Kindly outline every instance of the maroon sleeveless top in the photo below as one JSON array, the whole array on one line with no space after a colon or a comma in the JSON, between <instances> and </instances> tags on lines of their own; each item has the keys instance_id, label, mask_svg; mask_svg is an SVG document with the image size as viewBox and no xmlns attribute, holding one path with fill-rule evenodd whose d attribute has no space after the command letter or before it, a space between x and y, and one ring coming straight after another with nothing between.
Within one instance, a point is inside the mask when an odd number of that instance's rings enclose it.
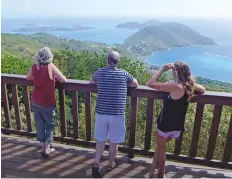
<instances>
[{"instance_id":1,"label":"maroon sleeveless top","mask_svg":"<svg viewBox=\"0 0 232 179\"><path fill-rule=\"evenodd\" d=\"M52 80L50 79L48 69L48 64L47 64L43 66L39 68L41 69L37 69L37 65L35 63L32 67L32 73L34 88L32 95L32 101L42 106L54 106L56 105L55 92L55 78Z\"/></svg>"}]
</instances>

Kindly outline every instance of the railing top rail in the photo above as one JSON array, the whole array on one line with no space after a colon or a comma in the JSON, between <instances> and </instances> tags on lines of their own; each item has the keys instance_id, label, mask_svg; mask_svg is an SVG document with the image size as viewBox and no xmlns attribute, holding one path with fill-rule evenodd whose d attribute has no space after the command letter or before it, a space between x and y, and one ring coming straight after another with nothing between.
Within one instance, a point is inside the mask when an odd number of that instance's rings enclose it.
<instances>
[{"instance_id":1,"label":"railing top rail","mask_svg":"<svg viewBox=\"0 0 232 179\"><path fill-rule=\"evenodd\" d=\"M208 91L203 94L199 95L196 95L192 102L204 103L206 104L227 105L232 105L232 93ZM74 91L92 92L96 93L97 91L96 85L92 84L89 83L89 81L81 80L68 79L66 83L58 83L56 84L56 88L69 90ZM154 98L161 99L165 97L168 93L152 89L148 87L143 85L139 85L138 88L132 89L134 88L129 88L128 92L128 96L137 97L141 97ZM25 75L7 74L1 73L1 77L2 83L11 84L25 85L29 86L33 86L33 85L32 81L28 80L25 79Z\"/></svg>"}]
</instances>

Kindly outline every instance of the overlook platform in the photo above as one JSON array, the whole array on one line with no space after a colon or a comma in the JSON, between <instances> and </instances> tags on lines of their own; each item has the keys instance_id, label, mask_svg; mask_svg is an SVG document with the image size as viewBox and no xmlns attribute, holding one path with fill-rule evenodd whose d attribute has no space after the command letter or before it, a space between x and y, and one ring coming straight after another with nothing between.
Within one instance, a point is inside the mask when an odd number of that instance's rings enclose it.
<instances>
[{"instance_id":1,"label":"overlook platform","mask_svg":"<svg viewBox=\"0 0 232 179\"><path fill-rule=\"evenodd\" d=\"M1 145L2 153L2 177L19 178L85 178L91 178L91 165L94 159L94 150L67 145L57 144L59 143L54 144L57 150L49 159L41 159L39 143L35 141L17 137L13 137L2 135L2 147ZM116 178L120 177L127 178L148 178L148 174L152 159L150 158L137 157L130 159L124 154L120 154L116 157L119 159L119 166L107 174L104 167L107 165L107 153L104 154L101 166L101 173L104 178ZM232 170L227 170L187 164L167 161L166 178L232 178Z\"/></svg>"},{"instance_id":2,"label":"overlook platform","mask_svg":"<svg viewBox=\"0 0 232 179\"><path fill-rule=\"evenodd\" d=\"M93 140L93 126L94 122L92 106L94 104L93 97L93 93L97 93L96 85L91 84L87 81L75 80L68 80L67 83L56 83L58 105L56 125L57 133L53 136L56 143L57 151L49 160L41 159L38 142L31 140L36 136L30 100L32 81L26 80L24 75L1 74L1 94L2 116L1 122L2 154L2 177L33 178L39 177L44 178L54 178L58 177L75 178L91 177L91 166L93 159L95 143ZM190 101L191 109L191 121L187 141L182 135L173 142L173 151L165 153L169 162L167 162L166 178L215 178L232 177L232 93L214 92L207 92L201 95L197 95ZM128 177L141 178L148 177L148 171L150 167L151 158L154 154L154 131L155 127L154 120L154 112L159 113L159 109L154 107L156 104L161 106L164 99L169 93L154 90L145 86L140 86L136 89L128 88L127 122L127 141L123 144L119 146L119 151L123 153L117 156L120 160L120 165L114 170L109 173L105 174L104 177ZM143 112L142 119L139 109L139 104L143 100ZM102 173L104 174L104 168L107 164L107 160L103 160L102 167ZM143 123L139 131L136 128ZM140 140L140 145L136 145L138 140ZM23 136L28 139L18 137L14 136ZM136 135L140 132L141 136ZM223 133L223 141L217 139L222 139ZM203 124L207 121L207 125ZM110 146L106 145L106 149Z\"/></svg>"}]
</instances>

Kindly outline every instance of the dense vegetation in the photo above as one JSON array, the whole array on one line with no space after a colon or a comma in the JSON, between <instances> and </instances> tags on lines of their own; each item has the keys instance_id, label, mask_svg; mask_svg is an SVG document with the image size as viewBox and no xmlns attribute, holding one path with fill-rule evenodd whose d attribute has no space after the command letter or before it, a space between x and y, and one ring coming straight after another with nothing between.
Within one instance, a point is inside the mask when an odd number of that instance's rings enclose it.
<instances>
[{"instance_id":1,"label":"dense vegetation","mask_svg":"<svg viewBox=\"0 0 232 179\"><path fill-rule=\"evenodd\" d=\"M91 51L90 52L84 51L76 52L72 50L65 50L53 49L54 58L54 62L56 65L68 78L84 80L89 80L90 76L99 68L105 66L106 62L106 53L102 53ZM22 54L12 53L8 47L8 51L2 51L2 73L21 74L26 74L33 63L32 59L27 56L20 56ZM124 56L121 60L120 67L123 68L129 72L136 78L137 78L140 84L145 84L151 76L147 69L146 65L140 61L130 59ZM204 119L202 123L198 152L197 156L204 157L205 155L209 137L209 133L212 121L213 109L213 105L206 105L204 112ZM231 107L225 106L223 109L216 146L214 158L219 160L222 156L227 134L231 111ZM136 147L143 147L144 143L146 120L146 99L140 97L139 101L136 131ZM186 130L184 134L182 149L182 154L188 154L191 142L196 105L194 104L190 104L186 118L186 125L185 123ZM85 112L83 94L78 92L79 104L79 130L81 139L85 139ZM198 78L199 82L204 83L207 89L221 91L227 90L228 91L232 91L232 85L229 83L225 83L214 81L207 81L206 79ZM68 130L68 134L71 138L73 135L73 129L71 111L72 106L71 105L70 91L66 91L66 97L65 102L66 106L66 117ZM25 109L23 101L22 90L20 86L19 87L20 109L23 129L26 129L26 124ZM9 93L8 93L10 104L11 119L14 127L16 127L14 115L14 109L12 105L12 100L10 86L8 86ZM127 128L126 145L128 142L129 126L130 122L129 118L130 110L130 99L128 99L126 118ZM154 106L154 121L155 121L161 109L162 101L157 100ZM91 111L92 119L92 129L93 131L94 117L94 111L96 98L96 94L92 94L92 107ZM60 121L59 116L57 114L55 134L60 136ZM173 152L174 148L174 141L169 143L167 148L168 152ZM154 149L155 138L154 138L155 126L153 122L152 143L152 149ZM4 112L2 108L2 126L5 126L4 117ZM166 74L159 80L164 81L168 78ZM35 52L35 46L28 49L32 52ZM57 102L57 112L59 115L59 102ZM33 131L34 129L34 118L33 120ZM30 87L30 92L33 90Z\"/></svg>"}]
</instances>

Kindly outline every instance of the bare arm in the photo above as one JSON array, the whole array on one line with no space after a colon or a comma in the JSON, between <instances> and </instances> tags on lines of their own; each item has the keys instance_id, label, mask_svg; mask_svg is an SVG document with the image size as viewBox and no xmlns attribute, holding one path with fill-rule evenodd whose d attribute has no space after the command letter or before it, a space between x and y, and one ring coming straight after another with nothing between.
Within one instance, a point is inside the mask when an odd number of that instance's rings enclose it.
<instances>
[{"instance_id":1,"label":"bare arm","mask_svg":"<svg viewBox=\"0 0 232 179\"><path fill-rule=\"evenodd\" d=\"M32 80L32 69L31 67L28 73L27 72L26 79L28 80Z\"/></svg>"},{"instance_id":2,"label":"bare arm","mask_svg":"<svg viewBox=\"0 0 232 179\"><path fill-rule=\"evenodd\" d=\"M179 88L178 84L170 82L165 83L161 83L157 82L158 78L166 71L172 68L173 66L172 64L168 64L166 65L157 71L147 83L146 85L151 88L156 89L160 91L171 92L175 90L179 89Z\"/></svg>"},{"instance_id":3,"label":"bare arm","mask_svg":"<svg viewBox=\"0 0 232 179\"><path fill-rule=\"evenodd\" d=\"M91 84L96 84L96 80L95 82L91 76L90 81Z\"/></svg>"},{"instance_id":4,"label":"bare arm","mask_svg":"<svg viewBox=\"0 0 232 179\"><path fill-rule=\"evenodd\" d=\"M162 70L158 70L146 84L148 87L154 88L154 86L157 82L158 78L162 75L163 71Z\"/></svg>"},{"instance_id":5,"label":"bare arm","mask_svg":"<svg viewBox=\"0 0 232 179\"><path fill-rule=\"evenodd\" d=\"M91 76L90 80L90 84L96 84L97 82L97 75L98 71L97 71Z\"/></svg>"},{"instance_id":6,"label":"bare arm","mask_svg":"<svg viewBox=\"0 0 232 179\"><path fill-rule=\"evenodd\" d=\"M138 81L135 79L133 79L132 82L129 83L128 86L131 87L137 88L138 86Z\"/></svg>"},{"instance_id":7,"label":"bare arm","mask_svg":"<svg viewBox=\"0 0 232 179\"><path fill-rule=\"evenodd\" d=\"M58 68L53 64L51 64L52 69L52 73L59 82L63 82L62 83L67 81L66 77L62 74Z\"/></svg>"},{"instance_id":8,"label":"bare arm","mask_svg":"<svg viewBox=\"0 0 232 179\"><path fill-rule=\"evenodd\" d=\"M199 84L195 83L194 86L194 91L198 93L204 93L205 91L205 90L204 86L203 86Z\"/></svg>"}]
</instances>

